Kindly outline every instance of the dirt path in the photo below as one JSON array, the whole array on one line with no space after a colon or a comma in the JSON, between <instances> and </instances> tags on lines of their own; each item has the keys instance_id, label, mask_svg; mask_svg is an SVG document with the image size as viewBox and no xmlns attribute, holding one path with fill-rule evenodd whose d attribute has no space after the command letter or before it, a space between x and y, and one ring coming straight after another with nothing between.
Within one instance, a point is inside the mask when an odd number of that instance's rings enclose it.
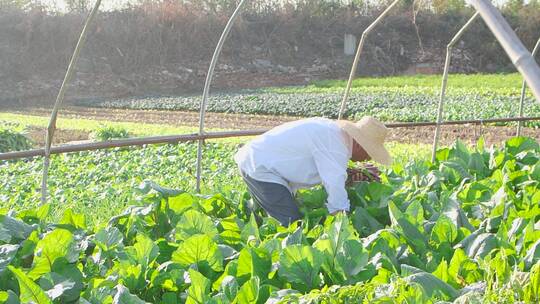
<instances>
[{"instance_id":1,"label":"dirt path","mask_svg":"<svg viewBox=\"0 0 540 304\"><path fill-rule=\"evenodd\" d=\"M99 109L73 106L61 109L61 117L113 121L139 122L183 126L198 126L199 120L199 113L194 112L146 110L109 109ZM217 113L207 113L206 120L206 127L234 130L257 129L271 128L286 122L300 119L296 117ZM476 141L480 135L484 135L487 144L497 144L515 135L516 130L515 126L509 127L463 125L459 126L443 126L441 134L441 144L451 144L458 138L466 142L472 143ZM405 143L419 143L432 144L435 127L414 127L408 128L391 129L390 140ZM87 139L88 133L80 131L66 130L60 130L59 142L64 142ZM42 108L33 108L17 109L7 109L8 112L30 115L50 116L50 109ZM31 131L31 136L39 144L42 140L44 129L34 128ZM540 129L524 128L524 135L540 139Z\"/></svg>"}]
</instances>

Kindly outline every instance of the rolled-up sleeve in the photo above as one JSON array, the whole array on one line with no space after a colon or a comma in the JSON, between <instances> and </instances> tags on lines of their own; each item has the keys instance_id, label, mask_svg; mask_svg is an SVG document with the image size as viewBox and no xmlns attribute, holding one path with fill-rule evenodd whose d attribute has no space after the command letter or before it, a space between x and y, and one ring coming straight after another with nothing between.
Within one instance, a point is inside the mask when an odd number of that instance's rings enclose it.
<instances>
[{"instance_id":1,"label":"rolled-up sleeve","mask_svg":"<svg viewBox=\"0 0 540 304\"><path fill-rule=\"evenodd\" d=\"M327 193L328 193L327 206L329 213L333 213L337 211L349 211L350 207L350 204L345 186L347 175L347 167L349 156L344 153L341 153L327 149L318 149L313 152L313 157L323 185Z\"/></svg>"}]
</instances>

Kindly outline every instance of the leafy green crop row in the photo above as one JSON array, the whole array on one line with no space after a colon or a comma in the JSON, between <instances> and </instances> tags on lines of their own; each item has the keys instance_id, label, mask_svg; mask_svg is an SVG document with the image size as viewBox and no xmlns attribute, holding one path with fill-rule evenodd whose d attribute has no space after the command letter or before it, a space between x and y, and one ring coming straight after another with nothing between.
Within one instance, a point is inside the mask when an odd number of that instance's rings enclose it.
<instances>
[{"instance_id":1,"label":"leafy green crop row","mask_svg":"<svg viewBox=\"0 0 540 304\"><path fill-rule=\"evenodd\" d=\"M56 223L48 222L50 205L17 212L0 212L0 303L204 303L434 303L438 301L509 303L519 302L536 303L540 300L540 146L531 138L513 138L501 149L485 149L481 141L472 151L460 143L437 152L437 163L417 162L395 167L383 175L382 183L360 183L348 190L353 207L350 215L328 216L323 210L325 194L321 189L303 190L299 195L306 217L285 229L259 211L250 212L248 196L225 190L213 196L201 196L164 188L145 181L136 190L136 200L122 213L113 217L106 224L90 227L86 216L67 209Z\"/></svg>"},{"instance_id":2,"label":"leafy green crop row","mask_svg":"<svg viewBox=\"0 0 540 304\"><path fill-rule=\"evenodd\" d=\"M94 131L92 133L90 137L95 140L100 141L104 141L123 138L127 138L130 137L129 131L125 129L126 128L111 126L101 126L101 127Z\"/></svg>"},{"instance_id":3,"label":"leafy green crop row","mask_svg":"<svg viewBox=\"0 0 540 304\"><path fill-rule=\"evenodd\" d=\"M193 189L195 184L196 145L190 144L150 146L144 148L130 149L125 148L58 155L52 155L49 182L49 188L53 205L52 214L54 219L60 219L62 210L70 207L76 212L85 213L93 222L105 220L119 212L134 198L131 189L146 179L174 188ZM32 208L40 201L40 182L43 162L41 158L14 162L0 162L0 206L6 208ZM203 184L206 185L205 190L219 191L223 188L236 187L241 185L240 179L237 175L237 169L232 159L235 149L235 145L214 144L210 143L205 146L203 164Z\"/></svg>"},{"instance_id":4,"label":"leafy green crop row","mask_svg":"<svg viewBox=\"0 0 540 304\"><path fill-rule=\"evenodd\" d=\"M167 187L185 189L195 189L195 164L197 149L195 144L188 143L179 145L148 146L143 148L127 149L128 148L75 153L52 156L49 183L49 188L54 208L51 212L55 220L61 218L61 211L67 208L86 214L94 223L105 220L121 211L133 198L132 188L148 179ZM43 162L41 158L14 162L0 162L0 197L1 207L18 209L36 207L40 200L40 186ZM211 193L237 189L242 192L244 187L233 159L237 146L233 144L209 143L205 146L203 161L203 193ZM409 145L389 142L388 146L397 162L406 162L410 160L427 158L430 148L426 145Z\"/></svg>"},{"instance_id":5,"label":"leafy green crop row","mask_svg":"<svg viewBox=\"0 0 540 304\"><path fill-rule=\"evenodd\" d=\"M265 90L229 94L217 94L210 97L208 103L208 112L217 112L257 114L286 115L309 117L314 116L337 117L342 97L342 92L309 92L297 93L285 91L281 93ZM347 109L346 116L351 118L369 115L380 118L385 121L435 121L439 97L437 92L430 88L423 88L407 87L403 88L361 87L354 90L350 97ZM492 118L514 117L518 115L519 93L515 90L500 90L492 91L485 89L454 89L448 93L445 108L445 120L485 119ZM200 96L178 96L176 97L153 97L98 101L92 100L80 101L79 105L118 108L147 109L179 110L199 111ZM526 103L525 113L529 116L538 116L540 112L540 105L529 97ZM535 126L539 123L528 123Z\"/></svg>"},{"instance_id":6,"label":"leafy green crop row","mask_svg":"<svg viewBox=\"0 0 540 304\"><path fill-rule=\"evenodd\" d=\"M3 124L0 128L0 153L8 152L13 151L27 150L32 148L33 144L31 140L27 137L26 137L24 128L17 125Z\"/></svg>"},{"instance_id":7,"label":"leafy green crop row","mask_svg":"<svg viewBox=\"0 0 540 304\"><path fill-rule=\"evenodd\" d=\"M480 88L492 91L506 91L511 90L518 91L521 87L523 79L519 73L511 73L509 74L450 74L448 80L448 86L449 90L460 89L477 90ZM391 88L405 88L409 87L420 88L432 88L436 90L440 90L441 80L441 75L426 75L418 74L413 75L382 77L361 77L354 79L352 86L354 90L361 87L382 87L386 89ZM273 91L294 93L311 92L337 92L341 93L347 85L347 80L319 80L305 86L293 87L279 87L269 88Z\"/></svg>"}]
</instances>

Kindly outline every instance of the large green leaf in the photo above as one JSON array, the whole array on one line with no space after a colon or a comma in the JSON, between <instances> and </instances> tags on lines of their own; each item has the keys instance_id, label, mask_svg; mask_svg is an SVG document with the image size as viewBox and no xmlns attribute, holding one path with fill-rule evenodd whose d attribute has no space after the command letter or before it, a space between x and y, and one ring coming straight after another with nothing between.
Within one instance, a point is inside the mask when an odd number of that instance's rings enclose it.
<instances>
[{"instance_id":1,"label":"large green leaf","mask_svg":"<svg viewBox=\"0 0 540 304\"><path fill-rule=\"evenodd\" d=\"M331 255L335 255L339 249L341 249L346 241L352 238L356 238L354 235L354 231L351 225L347 216L341 213L336 216L332 222L325 223L324 234L318 240L328 240L330 244L329 250Z\"/></svg>"},{"instance_id":2,"label":"large green leaf","mask_svg":"<svg viewBox=\"0 0 540 304\"><path fill-rule=\"evenodd\" d=\"M300 226L292 233L283 239L282 243L282 247L285 247L291 245L299 245L303 244L304 238L303 232L304 228Z\"/></svg>"},{"instance_id":3,"label":"large green leaf","mask_svg":"<svg viewBox=\"0 0 540 304\"><path fill-rule=\"evenodd\" d=\"M246 243L250 243L254 242L258 243L260 241L260 237L259 230L255 217L253 214L251 214L249 222L244 226L241 232L241 239Z\"/></svg>"},{"instance_id":4,"label":"large green leaf","mask_svg":"<svg viewBox=\"0 0 540 304\"><path fill-rule=\"evenodd\" d=\"M427 239L423 233L419 230L418 226L414 225L407 215L403 214L399 209L393 202L388 203L389 212L393 227L398 231L402 233L403 237L407 240L407 242L413 249L416 253L420 254L424 254L428 247L428 243Z\"/></svg>"},{"instance_id":5,"label":"large green leaf","mask_svg":"<svg viewBox=\"0 0 540 304\"><path fill-rule=\"evenodd\" d=\"M493 194L493 190L491 186L485 184L482 180L481 182L473 182L465 185L463 189L459 192L457 196L461 202L466 203L474 203L480 201L488 201ZM456 203L457 207L459 207L459 203Z\"/></svg>"},{"instance_id":6,"label":"large green leaf","mask_svg":"<svg viewBox=\"0 0 540 304\"><path fill-rule=\"evenodd\" d=\"M79 257L79 253L76 242L71 232L64 229L56 229L45 235L45 236L37 243L33 266L29 274L30 278L37 278L41 275L52 271L53 264L59 259L63 258L72 264L77 261Z\"/></svg>"},{"instance_id":7,"label":"large green leaf","mask_svg":"<svg viewBox=\"0 0 540 304\"><path fill-rule=\"evenodd\" d=\"M138 234L136 238L136 242L133 247L127 248L127 252L131 255L135 262L141 265L143 269L146 269L151 263L155 261L159 254L159 250L158 246L154 243L152 239L142 234Z\"/></svg>"},{"instance_id":8,"label":"large green leaf","mask_svg":"<svg viewBox=\"0 0 540 304\"><path fill-rule=\"evenodd\" d=\"M540 262L533 266L529 274L529 281L524 289L524 300L528 303L538 303L540 300Z\"/></svg>"},{"instance_id":9,"label":"large green leaf","mask_svg":"<svg viewBox=\"0 0 540 304\"><path fill-rule=\"evenodd\" d=\"M235 299L238 292L239 286L237 281L235 277L233 276L228 275L222 280L220 288L220 292L225 296L227 300L231 302Z\"/></svg>"},{"instance_id":10,"label":"large green leaf","mask_svg":"<svg viewBox=\"0 0 540 304\"><path fill-rule=\"evenodd\" d=\"M335 255L337 254L338 250L342 248L344 243L349 239L354 237L354 230L350 223L348 218L343 214L339 214L334 217L332 221L326 221L324 228L324 232L314 244L315 247L322 251L326 251L328 255L332 260L330 263L332 263Z\"/></svg>"},{"instance_id":11,"label":"large green leaf","mask_svg":"<svg viewBox=\"0 0 540 304\"><path fill-rule=\"evenodd\" d=\"M212 286L213 290L219 290L223 281L226 277L231 276L236 278L236 277L238 262L237 260L233 260L227 264L224 271L220 277L216 280L213 282Z\"/></svg>"},{"instance_id":12,"label":"large green leaf","mask_svg":"<svg viewBox=\"0 0 540 304\"><path fill-rule=\"evenodd\" d=\"M12 273L19 283L20 291L20 299L22 303L50 304L52 304L51 300L39 286L32 280L22 271L12 266L8 266L8 268Z\"/></svg>"},{"instance_id":13,"label":"large green leaf","mask_svg":"<svg viewBox=\"0 0 540 304\"><path fill-rule=\"evenodd\" d=\"M495 234L487 233L482 233L475 237L469 245L465 248L468 256L472 258L483 258L489 254L493 250L499 247L499 243L500 243Z\"/></svg>"},{"instance_id":14,"label":"large green leaf","mask_svg":"<svg viewBox=\"0 0 540 304\"><path fill-rule=\"evenodd\" d=\"M442 260L442 262L441 262L433 273L433 275L440 279L444 282L448 283L449 279L448 268L448 264L446 260Z\"/></svg>"},{"instance_id":15,"label":"large green leaf","mask_svg":"<svg viewBox=\"0 0 540 304\"><path fill-rule=\"evenodd\" d=\"M81 292L84 288L85 278L83 274L76 264L72 263L68 263L65 259L61 259L54 263L53 268L54 272L42 276L39 281L40 285L49 293L49 290L59 284L62 286L63 292L60 301L69 302L78 298ZM44 281L47 281L47 285L43 285ZM68 282L73 282L72 287ZM68 284L63 285L66 281ZM88 272L86 275L89 276Z\"/></svg>"},{"instance_id":16,"label":"large green leaf","mask_svg":"<svg viewBox=\"0 0 540 304\"><path fill-rule=\"evenodd\" d=\"M159 304L178 304L179 302L179 300L177 294L173 292L165 292L161 298L161 303Z\"/></svg>"},{"instance_id":17,"label":"large green leaf","mask_svg":"<svg viewBox=\"0 0 540 304\"><path fill-rule=\"evenodd\" d=\"M174 213L179 214L183 214L185 210L186 210L193 206L195 201L194 197L188 193L184 193L179 195L171 197L168 198L168 206Z\"/></svg>"},{"instance_id":18,"label":"large green leaf","mask_svg":"<svg viewBox=\"0 0 540 304\"><path fill-rule=\"evenodd\" d=\"M122 260L116 263L111 270L118 274L118 281L130 290L134 292L140 291L144 288L146 284L145 279L144 272L141 264L132 264L126 260Z\"/></svg>"},{"instance_id":19,"label":"large green leaf","mask_svg":"<svg viewBox=\"0 0 540 304\"><path fill-rule=\"evenodd\" d=\"M356 281L355 278L364 268L367 265L369 256L368 252L364 250L362 243L358 240L354 239L350 239L345 241L342 248L338 251L336 255L334 264L337 270L345 274L344 281L347 283L352 284Z\"/></svg>"},{"instance_id":20,"label":"large green leaf","mask_svg":"<svg viewBox=\"0 0 540 304\"><path fill-rule=\"evenodd\" d=\"M469 172L467 167L467 163L465 163L459 159L454 159L454 160L442 162L439 169L441 173L444 178L445 183L451 186L456 186L460 184L464 179L468 178L472 178L472 176Z\"/></svg>"},{"instance_id":21,"label":"large green leaf","mask_svg":"<svg viewBox=\"0 0 540 304\"><path fill-rule=\"evenodd\" d=\"M211 219L206 215L195 210L188 210L183 214L178 223L176 227L176 235L177 239L181 240L185 240L193 235L202 234L206 235L212 239L216 239L218 232L215 226Z\"/></svg>"},{"instance_id":22,"label":"large green leaf","mask_svg":"<svg viewBox=\"0 0 540 304\"><path fill-rule=\"evenodd\" d=\"M14 218L6 215L0 215L0 242L11 243L11 242L25 240L30 234L34 228L20 220Z\"/></svg>"},{"instance_id":23,"label":"large green leaf","mask_svg":"<svg viewBox=\"0 0 540 304\"><path fill-rule=\"evenodd\" d=\"M218 272L223 270L223 258L217 244L209 237L205 235L196 235L189 238L179 246L172 256L172 261L176 262L185 267L188 267L195 264L201 271L206 272L210 269L214 271Z\"/></svg>"},{"instance_id":24,"label":"large green leaf","mask_svg":"<svg viewBox=\"0 0 540 304\"><path fill-rule=\"evenodd\" d=\"M37 224L43 221L46 217L50 215L51 209L51 203L46 203L48 204L44 204L37 208L35 208L24 210L18 213L17 216L18 218L22 219L25 223L30 224Z\"/></svg>"},{"instance_id":25,"label":"large green leaf","mask_svg":"<svg viewBox=\"0 0 540 304\"><path fill-rule=\"evenodd\" d=\"M135 295L131 294L128 289L124 286L120 284L116 287L117 291L113 299L113 304L146 304L148 303L144 301Z\"/></svg>"},{"instance_id":26,"label":"large green leaf","mask_svg":"<svg viewBox=\"0 0 540 304\"><path fill-rule=\"evenodd\" d=\"M470 259L462 249L458 248L455 251L449 265L448 269L448 273L451 280L457 286L463 286L474 283L482 278L482 274L477 263Z\"/></svg>"},{"instance_id":27,"label":"large green leaf","mask_svg":"<svg viewBox=\"0 0 540 304\"><path fill-rule=\"evenodd\" d=\"M87 220L85 215L83 214L74 213L71 209L67 209L59 223L61 227L71 230L72 229L77 229L86 230L87 228Z\"/></svg>"},{"instance_id":28,"label":"large green leaf","mask_svg":"<svg viewBox=\"0 0 540 304\"><path fill-rule=\"evenodd\" d=\"M69 280L58 274L54 273L49 273L42 276L39 281L40 286L52 300L57 300L61 301L70 302L75 300L79 298L79 294L82 289L75 289L76 282Z\"/></svg>"},{"instance_id":29,"label":"large green leaf","mask_svg":"<svg viewBox=\"0 0 540 304\"><path fill-rule=\"evenodd\" d=\"M99 279L94 278L88 281L88 286L85 291L81 294L81 298L92 304L112 304L113 300L113 297L116 293L115 289L118 283L107 280Z\"/></svg>"},{"instance_id":30,"label":"large green leaf","mask_svg":"<svg viewBox=\"0 0 540 304\"><path fill-rule=\"evenodd\" d=\"M532 151L536 151L540 150L539 145L536 141L531 138L525 137L514 137L505 142L505 148L506 150L510 155L515 156L522 152L531 150Z\"/></svg>"},{"instance_id":31,"label":"large green leaf","mask_svg":"<svg viewBox=\"0 0 540 304\"><path fill-rule=\"evenodd\" d=\"M382 224L375 219L367 210L361 207L357 207L353 212L352 217L352 221L354 228L358 231L361 236L367 236L379 230L384 228Z\"/></svg>"},{"instance_id":32,"label":"large green leaf","mask_svg":"<svg viewBox=\"0 0 540 304\"><path fill-rule=\"evenodd\" d=\"M320 251L324 261L323 268L326 275L331 279L334 284L343 284L348 278L347 274L344 268L344 266L339 263L347 263L351 262L343 258L347 253L343 252L347 249L343 245L349 240L356 240L353 229L346 215L340 214L325 224L324 233L313 245L313 246ZM358 258L363 259L361 252L360 251ZM338 255L342 256L338 259ZM347 250L351 248L348 246Z\"/></svg>"},{"instance_id":33,"label":"large green leaf","mask_svg":"<svg viewBox=\"0 0 540 304\"><path fill-rule=\"evenodd\" d=\"M452 300L458 296L459 292L451 286L430 273L422 272L418 272L405 277L405 280L410 283L414 282L422 286L424 290L430 298L436 295L442 295L446 298Z\"/></svg>"},{"instance_id":34,"label":"large green leaf","mask_svg":"<svg viewBox=\"0 0 540 304\"><path fill-rule=\"evenodd\" d=\"M468 168L470 172L477 175L477 178L484 178L490 175L490 171L485 161L483 156L479 153L475 152L470 155L470 158L468 164Z\"/></svg>"},{"instance_id":35,"label":"large green leaf","mask_svg":"<svg viewBox=\"0 0 540 304\"><path fill-rule=\"evenodd\" d=\"M438 245L446 243L451 244L455 241L458 235L458 231L456 226L454 224L449 218L442 214L437 220L431 231L431 241Z\"/></svg>"},{"instance_id":36,"label":"large green leaf","mask_svg":"<svg viewBox=\"0 0 540 304\"><path fill-rule=\"evenodd\" d=\"M531 245L526 254L525 258L526 268L530 268L531 267L539 261L540 261L540 240L539 240L532 245Z\"/></svg>"},{"instance_id":37,"label":"large green leaf","mask_svg":"<svg viewBox=\"0 0 540 304\"><path fill-rule=\"evenodd\" d=\"M152 274L150 280L151 283L150 288L160 288L164 290L174 292L178 291L182 288L185 283L186 272L182 266L178 264L171 261L169 261L160 265Z\"/></svg>"},{"instance_id":38,"label":"large green leaf","mask_svg":"<svg viewBox=\"0 0 540 304\"><path fill-rule=\"evenodd\" d=\"M258 277L253 277L245 283L243 285L239 290L235 299L234 303L243 304L254 304L258 303L259 289L260 281Z\"/></svg>"},{"instance_id":39,"label":"large green leaf","mask_svg":"<svg viewBox=\"0 0 540 304\"><path fill-rule=\"evenodd\" d=\"M304 291L308 291L316 287L320 284L319 275L319 271L323 261L321 254L310 246L293 245L284 248L280 256L279 261L280 264L278 272L279 276L285 278L300 290Z\"/></svg>"},{"instance_id":40,"label":"large green leaf","mask_svg":"<svg viewBox=\"0 0 540 304\"><path fill-rule=\"evenodd\" d=\"M260 282L264 282L268 277L272 264L271 256L266 249L260 248L255 248L247 247L242 249L238 258L237 277L240 284L248 280L253 277L259 277Z\"/></svg>"},{"instance_id":41,"label":"large green leaf","mask_svg":"<svg viewBox=\"0 0 540 304\"><path fill-rule=\"evenodd\" d=\"M459 139L455 142L454 146L450 149L449 158L450 159L456 158L461 160L465 163L468 163L470 158L470 153L468 149L464 143L460 140Z\"/></svg>"},{"instance_id":42,"label":"large green leaf","mask_svg":"<svg viewBox=\"0 0 540 304\"><path fill-rule=\"evenodd\" d=\"M191 284L187 292L186 304L206 304L211 300L209 295L211 282L204 276L200 273L190 268L189 273Z\"/></svg>"},{"instance_id":43,"label":"large green leaf","mask_svg":"<svg viewBox=\"0 0 540 304\"><path fill-rule=\"evenodd\" d=\"M119 247L123 247L123 236L121 232L115 227L108 227L98 231L95 235L95 240L96 246L100 248L104 252L112 250Z\"/></svg>"},{"instance_id":44,"label":"large green leaf","mask_svg":"<svg viewBox=\"0 0 540 304\"><path fill-rule=\"evenodd\" d=\"M233 248L227 245L221 244L219 244L218 247L220 250L225 261L233 260L237 258L238 258L239 253Z\"/></svg>"},{"instance_id":45,"label":"large green leaf","mask_svg":"<svg viewBox=\"0 0 540 304\"><path fill-rule=\"evenodd\" d=\"M458 229L462 227L466 228L470 231L474 231L475 229L470 223L465 213L461 207L459 202L455 198L450 198L445 202L445 206L443 208L442 213L452 221L456 225Z\"/></svg>"},{"instance_id":46,"label":"large green leaf","mask_svg":"<svg viewBox=\"0 0 540 304\"><path fill-rule=\"evenodd\" d=\"M359 182L354 187L354 201L358 200L360 205L365 208L369 207L372 208L385 208L389 198L393 195L393 189L388 185L376 182Z\"/></svg>"},{"instance_id":47,"label":"large green leaf","mask_svg":"<svg viewBox=\"0 0 540 304\"><path fill-rule=\"evenodd\" d=\"M0 274L3 272L15 257L20 247L19 245L14 245L7 244L3 245L0 245Z\"/></svg>"},{"instance_id":48,"label":"large green leaf","mask_svg":"<svg viewBox=\"0 0 540 304\"><path fill-rule=\"evenodd\" d=\"M410 220L413 225L417 226L421 226L424 222L425 221L424 216L424 211L421 203L417 200L415 200L408 205L405 211L405 214L407 214L407 218Z\"/></svg>"},{"instance_id":49,"label":"large green leaf","mask_svg":"<svg viewBox=\"0 0 540 304\"><path fill-rule=\"evenodd\" d=\"M297 195L303 206L309 207L310 209L314 209L324 207L327 197L328 196L324 188L319 188L313 189L305 190L307 189L302 189L297 192Z\"/></svg>"}]
</instances>

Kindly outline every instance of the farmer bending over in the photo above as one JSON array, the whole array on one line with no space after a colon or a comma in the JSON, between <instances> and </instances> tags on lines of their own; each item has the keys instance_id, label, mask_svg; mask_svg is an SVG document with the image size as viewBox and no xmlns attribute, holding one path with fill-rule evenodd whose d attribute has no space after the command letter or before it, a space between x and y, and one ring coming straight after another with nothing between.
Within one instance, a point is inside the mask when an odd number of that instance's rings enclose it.
<instances>
[{"instance_id":1,"label":"farmer bending over","mask_svg":"<svg viewBox=\"0 0 540 304\"><path fill-rule=\"evenodd\" d=\"M322 183L328 194L327 207L330 214L349 211L350 205L345 186L348 181L357 181L362 178L358 171L348 170L348 160L359 161L373 160L388 166L391 162L391 158L384 146L387 129L382 123L372 117L365 117L356 123L318 118L305 119L284 124L269 131L243 146L235 156L235 160L247 185L252 198L270 215L286 226L302 217L293 195L297 189L309 188ZM378 170L373 166L370 171L378 177Z\"/></svg>"}]
</instances>

